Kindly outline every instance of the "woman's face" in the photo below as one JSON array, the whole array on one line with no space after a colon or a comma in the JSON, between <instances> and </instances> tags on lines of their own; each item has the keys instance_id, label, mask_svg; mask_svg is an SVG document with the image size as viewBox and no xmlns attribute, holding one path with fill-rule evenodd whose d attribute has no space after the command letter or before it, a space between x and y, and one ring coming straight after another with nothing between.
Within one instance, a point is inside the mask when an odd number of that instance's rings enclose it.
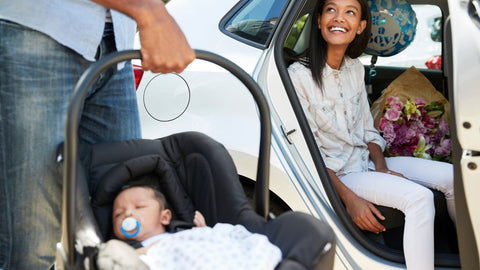
<instances>
[{"instance_id":1,"label":"woman's face","mask_svg":"<svg viewBox=\"0 0 480 270\"><path fill-rule=\"evenodd\" d=\"M361 20L361 4L356 0L326 0L325 4L318 18L318 26L324 39L329 47L332 46L339 46L347 48L350 43L354 40L355 36L361 34L365 28L367 23L366 20Z\"/></svg>"},{"instance_id":2,"label":"woman's face","mask_svg":"<svg viewBox=\"0 0 480 270\"><path fill-rule=\"evenodd\" d=\"M140 241L142 241L152 236L166 232L165 231L165 226L169 224L171 216L170 210L164 208L155 197L153 190L143 187L132 187L121 192L115 199L113 207L113 221L114 233L116 237L123 240L130 239ZM122 222L128 217L132 217L139 221L140 226L140 230L136 236L132 238L127 238L121 231ZM136 231L126 232L132 234Z\"/></svg>"}]
</instances>

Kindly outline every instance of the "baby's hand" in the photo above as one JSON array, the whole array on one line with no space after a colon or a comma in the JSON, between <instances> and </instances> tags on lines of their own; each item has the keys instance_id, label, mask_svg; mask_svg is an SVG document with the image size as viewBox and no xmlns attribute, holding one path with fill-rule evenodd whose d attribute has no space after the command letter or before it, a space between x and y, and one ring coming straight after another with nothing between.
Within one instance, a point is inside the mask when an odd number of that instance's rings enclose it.
<instances>
[{"instance_id":1,"label":"baby's hand","mask_svg":"<svg viewBox=\"0 0 480 270\"><path fill-rule=\"evenodd\" d=\"M199 211L195 211L195 213L194 217L193 222L195 225L195 227L205 227L206 225L206 224L205 220L203 216Z\"/></svg>"},{"instance_id":2,"label":"baby's hand","mask_svg":"<svg viewBox=\"0 0 480 270\"><path fill-rule=\"evenodd\" d=\"M149 247L141 247L136 249L137 253L141 254L146 255Z\"/></svg>"}]
</instances>

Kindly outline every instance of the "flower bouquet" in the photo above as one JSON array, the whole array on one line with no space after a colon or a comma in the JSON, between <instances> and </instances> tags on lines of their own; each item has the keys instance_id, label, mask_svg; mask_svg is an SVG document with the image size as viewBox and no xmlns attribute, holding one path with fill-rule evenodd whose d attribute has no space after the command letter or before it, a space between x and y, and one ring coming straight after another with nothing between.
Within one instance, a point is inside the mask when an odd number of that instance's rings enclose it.
<instances>
[{"instance_id":1,"label":"flower bouquet","mask_svg":"<svg viewBox=\"0 0 480 270\"><path fill-rule=\"evenodd\" d=\"M441 118L445 111L444 105L446 101L442 100L435 101L427 105L423 99L419 98L406 100L405 104L401 102L400 98L395 96L389 96L386 101L382 116L380 120L378 129L387 143L385 156L413 156L426 159L430 159L447 162L451 162L451 144L448 123Z\"/></svg>"}]
</instances>

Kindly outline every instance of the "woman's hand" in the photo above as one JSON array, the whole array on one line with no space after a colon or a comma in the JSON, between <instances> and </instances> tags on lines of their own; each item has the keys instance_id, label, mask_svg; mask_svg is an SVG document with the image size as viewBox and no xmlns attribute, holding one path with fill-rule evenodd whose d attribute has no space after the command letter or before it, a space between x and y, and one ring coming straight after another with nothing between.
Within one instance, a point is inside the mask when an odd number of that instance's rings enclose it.
<instances>
[{"instance_id":1,"label":"woman's hand","mask_svg":"<svg viewBox=\"0 0 480 270\"><path fill-rule=\"evenodd\" d=\"M381 220L385 220L385 218L377 208L371 203L355 195L346 202L345 203L347 212L350 216L354 222L360 229L369 231L375 233L379 233L385 231L385 227L378 222L377 218Z\"/></svg>"},{"instance_id":2,"label":"woman's hand","mask_svg":"<svg viewBox=\"0 0 480 270\"><path fill-rule=\"evenodd\" d=\"M371 203L359 197L346 186L342 183L333 170L327 168L328 172L336 191L344 204L347 212L358 227L363 230L367 230L376 233L382 232L386 230L384 226L379 223L376 217L381 220L385 220L385 218L377 208Z\"/></svg>"},{"instance_id":3,"label":"woman's hand","mask_svg":"<svg viewBox=\"0 0 480 270\"><path fill-rule=\"evenodd\" d=\"M376 171L379 172L380 172L393 175L401 177L407 179L403 174L390 170L386 168L382 169Z\"/></svg>"},{"instance_id":4,"label":"woman's hand","mask_svg":"<svg viewBox=\"0 0 480 270\"><path fill-rule=\"evenodd\" d=\"M398 176L407 179L403 174L393 171L388 169L386 163L383 153L379 145L371 142L367 144L370 155L369 156L375 165L376 171L379 172L385 173Z\"/></svg>"}]
</instances>

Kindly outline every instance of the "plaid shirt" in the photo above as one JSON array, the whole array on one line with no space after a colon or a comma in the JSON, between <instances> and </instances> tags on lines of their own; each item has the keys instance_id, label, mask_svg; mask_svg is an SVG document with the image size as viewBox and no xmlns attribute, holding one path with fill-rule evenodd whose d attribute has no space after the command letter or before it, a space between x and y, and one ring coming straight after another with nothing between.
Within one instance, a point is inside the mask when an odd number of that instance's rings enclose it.
<instances>
[{"instance_id":1,"label":"plaid shirt","mask_svg":"<svg viewBox=\"0 0 480 270\"><path fill-rule=\"evenodd\" d=\"M364 81L364 68L359 60L346 57L339 70L332 69L327 64L323 71L323 92L313 80L310 69L298 62L292 64L289 68L289 73L298 96L325 163L328 168L336 172L338 177L355 172L368 171L369 159L369 154L367 143L372 142L378 144L384 151L385 141L374 127L372 117L367 99Z\"/></svg>"}]
</instances>

